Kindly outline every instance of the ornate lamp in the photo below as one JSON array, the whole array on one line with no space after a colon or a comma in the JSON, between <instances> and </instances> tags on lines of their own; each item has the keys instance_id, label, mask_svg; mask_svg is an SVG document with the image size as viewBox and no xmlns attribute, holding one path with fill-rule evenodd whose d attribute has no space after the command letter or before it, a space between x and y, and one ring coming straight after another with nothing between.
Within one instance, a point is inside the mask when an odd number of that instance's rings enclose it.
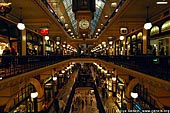
<instances>
[{"instance_id":1,"label":"ornate lamp","mask_svg":"<svg viewBox=\"0 0 170 113\"><path fill-rule=\"evenodd\" d=\"M25 29L25 25L22 21L22 8L20 8L21 12L20 20L18 24L17 23L17 28L20 30L24 30Z\"/></svg>"},{"instance_id":2,"label":"ornate lamp","mask_svg":"<svg viewBox=\"0 0 170 113\"><path fill-rule=\"evenodd\" d=\"M145 22L144 27L147 31L148 30L152 27L152 23L150 22L149 21L148 12L149 6L147 6L147 11L146 24Z\"/></svg>"},{"instance_id":3,"label":"ornate lamp","mask_svg":"<svg viewBox=\"0 0 170 113\"><path fill-rule=\"evenodd\" d=\"M11 5L12 4L5 0L0 0L0 15L4 15L3 16L10 12L12 8Z\"/></svg>"}]
</instances>

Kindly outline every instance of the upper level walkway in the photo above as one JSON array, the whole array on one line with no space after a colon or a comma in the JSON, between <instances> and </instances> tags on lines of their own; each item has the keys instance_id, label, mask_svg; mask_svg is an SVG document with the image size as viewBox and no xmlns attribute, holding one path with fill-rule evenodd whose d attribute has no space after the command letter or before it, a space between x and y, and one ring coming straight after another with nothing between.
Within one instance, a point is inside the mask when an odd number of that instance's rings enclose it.
<instances>
[{"instance_id":1,"label":"upper level walkway","mask_svg":"<svg viewBox=\"0 0 170 113\"><path fill-rule=\"evenodd\" d=\"M21 78L23 79L24 75L28 74L27 79L30 75L31 78L34 74L39 74L46 70L52 69L56 67L61 67L62 70L63 66L63 65L67 65L72 62L79 63L96 63L107 69L112 69L114 68L124 73L138 78L141 79L149 81L151 80L156 83L159 83L159 86L162 87L166 86L167 89L170 89L170 57L164 56L159 56L161 57L155 56L115 56L109 57L111 56L85 57L85 56L80 58L76 56L25 56L15 57L15 62L12 61L13 57L8 57L9 64L7 67L6 62L4 63L3 59L5 58L1 57L0 78L1 79L0 84L0 88L2 88L4 83L5 84L11 80L14 80L12 79L6 79L9 78L14 78L14 77L18 79Z\"/></svg>"}]
</instances>

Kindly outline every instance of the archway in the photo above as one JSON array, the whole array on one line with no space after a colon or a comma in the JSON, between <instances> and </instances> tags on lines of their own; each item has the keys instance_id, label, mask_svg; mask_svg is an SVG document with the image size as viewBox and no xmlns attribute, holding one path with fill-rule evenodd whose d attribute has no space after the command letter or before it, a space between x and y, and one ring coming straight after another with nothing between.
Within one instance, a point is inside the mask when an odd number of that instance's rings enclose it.
<instances>
[{"instance_id":1,"label":"archway","mask_svg":"<svg viewBox=\"0 0 170 113\"><path fill-rule=\"evenodd\" d=\"M28 83L23 82L19 85L22 86L23 86L31 84L33 85L35 89L38 93L37 101L38 103L38 110L39 112L42 108L43 100L42 102L44 95L44 89L42 88L40 83L37 79L33 78L28 78L30 79L26 82ZM4 112L8 112L10 109L14 100L14 99L18 94L18 93L14 95L9 99L9 100L6 105L5 110L4 108Z\"/></svg>"}]
</instances>

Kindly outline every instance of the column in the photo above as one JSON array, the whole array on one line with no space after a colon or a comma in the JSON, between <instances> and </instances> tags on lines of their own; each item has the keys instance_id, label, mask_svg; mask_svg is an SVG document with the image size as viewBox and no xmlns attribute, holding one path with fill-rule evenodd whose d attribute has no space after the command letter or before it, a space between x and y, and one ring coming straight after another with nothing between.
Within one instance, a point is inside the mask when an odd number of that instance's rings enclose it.
<instances>
[{"instance_id":1,"label":"column","mask_svg":"<svg viewBox=\"0 0 170 113\"><path fill-rule=\"evenodd\" d=\"M126 44L126 39L125 37L123 41L122 39L123 47L123 54L121 55L125 55L125 50L126 46L125 48Z\"/></svg>"},{"instance_id":2,"label":"column","mask_svg":"<svg viewBox=\"0 0 170 113\"><path fill-rule=\"evenodd\" d=\"M141 53L146 54L147 54L147 50L148 40L148 31L147 30L143 28L143 52Z\"/></svg>"},{"instance_id":3,"label":"column","mask_svg":"<svg viewBox=\"0 0 170 113\"><path fill-rule=\"evenodd\" d=\"M46 52L45 40L46 42L45 37L44 35L43 37L43 55L46 55L45 51Z\"/></svg>"},{"instance_id":4,"label":"column","mask_svg":"<svg viewBox=\"0 0 170 113\"><path fill-rule=\"evenodd\" d=\"M44 104L43 106L44 100L44 96L40 98L36 98L37 100L37 110L38 112L43 111L41 110L45 108L43 108Z\"/></svg>"},{"instance_id":5,"label":"column","mask_svg":"<svg viewBox=\"0 0 170 113\"><path fill-rule=\"evenodd\" d=\"M22 49L21 50L21 54L22 56L26 56L26 50L27 52L26 45L26 29L22 30L21 31L21 45Z\"/></svg>"}]
</instances>

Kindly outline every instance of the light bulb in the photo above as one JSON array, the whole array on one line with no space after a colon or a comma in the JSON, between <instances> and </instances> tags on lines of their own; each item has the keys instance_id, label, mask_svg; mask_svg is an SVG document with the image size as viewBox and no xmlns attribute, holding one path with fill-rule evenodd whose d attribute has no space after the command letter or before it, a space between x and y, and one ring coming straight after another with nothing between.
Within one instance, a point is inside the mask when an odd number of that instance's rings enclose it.
<instances>
[{"instance_id":1,"label":"light bulb","mask_svg":"<svg viewBox=\"0 0 170 113\"><path fill-rule=\"evenodd\" d=\"M45 38L44 36L45 40L49 40L49 36L45 36Z\"/></svg>"},{"instance_id":2,"label":"light bulb","mask_svg":"<svg viewBox=\"0 0 170 113\"><path fill-rule=\"evenodd\" d=\"M131 93L131 97L135 99L136 98L138 98L138 93L132 92Z\"/></svg>"},{"instance_id":3,"label":"light bulb","mask_svg":"<svg viewBox=\"0 0 170 113\"><path fill-rule=\"evenodd\" d=\"M147 30L151 28L152 26L153 25L149 22L148 22L144 24L144 28Z\"/></svg>"},{"instance_id":4,"label":"light bulb","mask_svg":"<svg viewBox=\"0 0 170 113\"><path fill-rule=\"evenodd\" d=\"M20 30L24 30L25 28L25 27L24 23L19 22L17 25L17 28Z\"/></svg>"},{"instance_id":5,"label":"light bulb","mask_svg":"<svg viewBox=\"0 0 170 113\"><path fill-rule=\"evenodd\" d=\"M124 40L124 36L120 36L119 38L120 40Z\"/></svg>"}]
</instances>

